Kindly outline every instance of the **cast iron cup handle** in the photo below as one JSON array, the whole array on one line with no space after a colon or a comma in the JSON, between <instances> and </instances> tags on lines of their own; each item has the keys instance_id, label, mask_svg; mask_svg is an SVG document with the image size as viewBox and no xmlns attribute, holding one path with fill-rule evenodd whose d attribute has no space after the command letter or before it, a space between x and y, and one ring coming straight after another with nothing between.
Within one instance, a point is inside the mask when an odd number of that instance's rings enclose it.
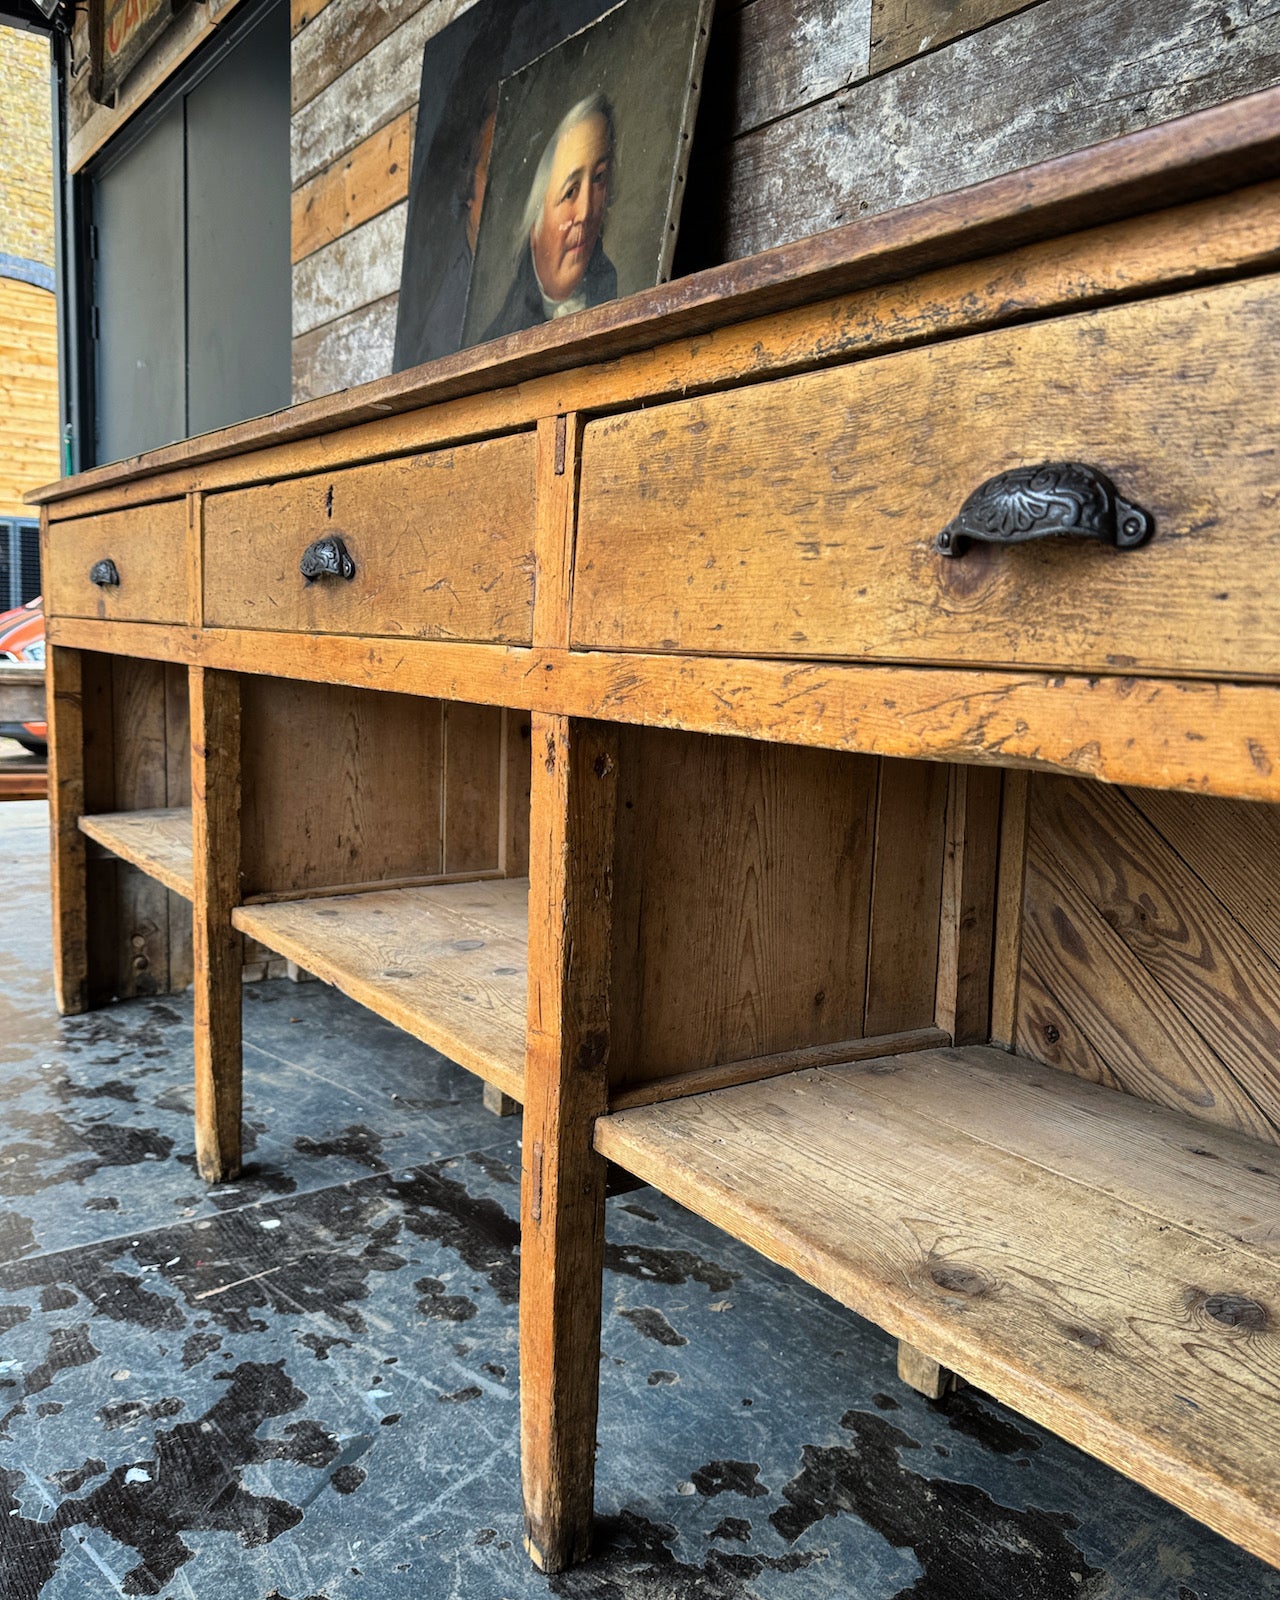
<instances>
[{"instance_id":1,"label":"cast iron cup handle","mask_svg":"<svg viewBox=\"0 0 1280 1600\"><path fill-rule=\"evenodd\" d=\"M300 560L300 571L307 584L324 577L338 577L348 581L355 577L355 565L341 537L332 535L315 541L307 547Z\"/></svg>"},{"instance_id":2,"label":"cast iron cup handle","mask_svg":"<svg viewBox=\"0 0 1280 1600\"><path fill-rule=\"evenodd\" d=\"M118 587L120 583L120 577L119 572L113 560L109 558L104 558L94 563L90 569L89 576L90 582L101 588L112 587Z\"/></svg>"},{"instance_id":3,"label":"cast iron cup handle","mask_svg":"<svg viewBox=\"0 0 1280 1600\"><path fill-rule=\"evenodd\" d=\"M1079 462L1055 462L1010 470L990 478L970 495L955 518L937 535L936 549L947 557L962 557L972 541L1007 545L1060 536L1086 537L1127 551L1144 543L1154 531L1154 518L1146 510L1122 497L1107 474Z\"/></svg>"}]
</instances>

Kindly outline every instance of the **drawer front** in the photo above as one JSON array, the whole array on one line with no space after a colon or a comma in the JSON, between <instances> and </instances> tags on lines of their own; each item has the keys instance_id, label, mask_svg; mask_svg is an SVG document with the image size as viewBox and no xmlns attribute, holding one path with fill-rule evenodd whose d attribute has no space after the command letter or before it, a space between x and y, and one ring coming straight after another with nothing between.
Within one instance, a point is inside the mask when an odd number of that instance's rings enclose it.
<instances>
[{"instance_id":1,"label":"drawer front","mask_svg":"<svg viewBox=\"0 0 1280 1600\"><path fill-rule=\"evenodd\" d=\"M46 609L49 615L158 623L183 623L188 619L187 501L176 500L50 523L43 578ZM116 582L94 582L113 575Z\"/></svg>"},{"instance_id":2,"label":"drawer front","mask_svg":"<svg viewBox=\"0 0 1280 1600\"><path fill-rule=\"evenodd\" d=\"M205 504L204 545L205 623L218 627L420 637L529 644L532 620L535 440L526 434L209 496ZM354 575L324 574L309 582L300 571L301 558L314 541L339 538L354 568Z\"/></svg>"},{"instance_id":3,"label":"drawer front","mask_svg":"<svg viewBox=\"0 0 1280 1600\"><path fill-rule=\"evenodd\" d=\"M571 642L585 648L1266 677L1280 674L1280 461L1275 399L1280 390L1280 278L1239 283L968 338L590 423L584 437ZM1154 516L1154 537L1130 551L1073 536L1013 545L973 544L960 559L939 553L936 537L979 484L1014 467L1080 461L1109 474L1120 494Z\"/></svg>"}]
</instances>

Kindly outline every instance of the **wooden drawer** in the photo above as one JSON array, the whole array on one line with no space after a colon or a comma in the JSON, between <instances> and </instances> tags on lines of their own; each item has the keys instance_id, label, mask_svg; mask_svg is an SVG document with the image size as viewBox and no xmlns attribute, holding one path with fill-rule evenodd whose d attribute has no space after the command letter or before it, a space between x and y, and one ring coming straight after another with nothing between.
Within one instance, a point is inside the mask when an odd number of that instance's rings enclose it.
<instances>
[{"instance_id":1,"label":"wooden drawer","mask_svg":"<svg viewBox=\"0 0 1280 1600\"><path fill-rule=\"evenodd\" d=\"M221 627L354 634L388 634L518 644L531 642L535 436L524 434L209 496L204 513L204 596L206 624ZM300 560L310 543L338 535L355 566L353 577L325 576L308 583L300 573Z\"/></svg>"},{"instance_id":2,"label":"wooden drawer","mask_svg":"<svg viewBox=\"0 0 1280 1600\"><path fill-rule=\"evenodd\" d=\"M584 436L571 640L576 647L1259 677L1280 675L1280 631L1274 620L1280 581L1280 449L1272 415L1280 381L1280 280L1274 276L1020 327L591 422ZM1065 460L1088 462L1155 517L1155 534L1145 546L1127 551L1074 537L1009 546L974 545L958 560L938 553L935 538L977 486L1012 467Z\"/></svg>"},{"instance_id":3,"label":"wooden drawer","mask_svg":"<svg viewBox=\"0 0 1280 1600\"><path fill-rule=\"evenodd\" d=\"M183 623L188 617L188 584L186 554L187 502L181 499L51 523L46 550L43 579L46 610L49 615L162 623ZM112 562L119 582L103 586L93 582L90 573L99 563Z\"/></svg>"}]
</instances>

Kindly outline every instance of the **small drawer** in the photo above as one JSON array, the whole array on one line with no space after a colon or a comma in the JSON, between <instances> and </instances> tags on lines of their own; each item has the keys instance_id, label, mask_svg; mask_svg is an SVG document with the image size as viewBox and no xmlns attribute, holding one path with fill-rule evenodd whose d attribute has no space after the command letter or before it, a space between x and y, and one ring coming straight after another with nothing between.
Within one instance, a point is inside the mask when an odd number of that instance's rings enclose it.
<instances>
[{"instance_id":1,"label":"small drawer","mask_svg":"<svg viewBox=\"0 0 1280 1600\"><path fill-rule=\"evenodd\" d=\"M188 582L186 557L187 501L173 500L85 517L50 523L43 574L46 611L49 615L153 623L184 623L188 618Z\"/></svg>"},{"instance_id":2,"label":"small drawer","mask_svg":"<svg viewBox=\"0 0 1280 1600\"><path fill-rule=\"evenodd\" d=\"M585 431L573 592L572 645L580 648L1268 678L1280 675L1280 448L1272 418L1280 384L1280 280L1274 276L1012 328L591 422ZM1071 461L1097 469L1155 521L1151 539L1131 550L1075 536L1006 544L974 543L959 557L941 552L937 538L976 489L1010 470ZM1005 499L1007 516L1052 518L1053 508Z\"/></svg>"},{"instance_id":3,"label":"small drawer","mask_svg":"<svg viewBox=\"0 0 1280 1600\"><path fill-rule=\"evenodd\" d=\"M535 439L530 433L211 495L204 510L204 612L206 625L231 628L418 637L527 645L532 634Z\"/></svg>"}]
</instances>

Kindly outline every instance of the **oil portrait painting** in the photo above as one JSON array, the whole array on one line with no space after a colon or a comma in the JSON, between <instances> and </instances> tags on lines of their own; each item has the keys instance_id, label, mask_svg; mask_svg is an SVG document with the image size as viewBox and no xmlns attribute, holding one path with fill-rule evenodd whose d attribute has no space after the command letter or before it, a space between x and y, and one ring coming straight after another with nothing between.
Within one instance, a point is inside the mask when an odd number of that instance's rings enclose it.
<instances>
[{"instance_id":1,"label":"oil portrait painting","mask_svg":"<svg viewBox=\"0 0 1280 1600\"><path fill-rule=\"evenodd\" d=\"M463 338L466 346L530 328L659 283L670 270L709 21L708 0L624 0L601 18L501 83L484 202L477 235Z\"/></svg>"},{"instance_id":2,"label":"oil portrait painting","mask_svg":"<svg viewBox=\"0 0 1280 1600\"><path fill-rule=\"evenodd\" d=\"M425 44L397 321L395 371L457 351L461 346L465 306L494 133L500 79L522 68L603 14L617 0L480 0Z\"/></svg>"}]
</instances>

